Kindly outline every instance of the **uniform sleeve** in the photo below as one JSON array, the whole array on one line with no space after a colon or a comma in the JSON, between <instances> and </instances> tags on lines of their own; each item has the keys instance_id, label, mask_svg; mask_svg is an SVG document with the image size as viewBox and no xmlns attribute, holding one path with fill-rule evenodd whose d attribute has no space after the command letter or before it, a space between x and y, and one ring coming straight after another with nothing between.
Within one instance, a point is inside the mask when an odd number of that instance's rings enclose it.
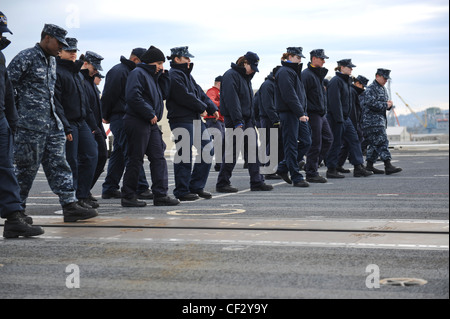
<instances>
[{"instance_id":1,"label":"uniform sleeve","mask_svg":"<svg viewBox=\"0 0 450 319\"><path fill-rule=\"evenodd\" d=\"M5 92L5 115L9 125L12 131L15 132L17 127L18 117L17 109L16 108L14 98L13 88L6 72L5 75L5 85L6 83Z\"/></svg>"},{"instance_id":2,"label":"uniform sleeve","mask_svg":"<svg viewBox=\"0 0 450 319\"><path fill-rule=\"evenodd\" d=\"M278 113L276 110L275 100L274 95L275 94L273 85L266 85L263 90L260 90L260 105L266 116L268 117L272 124L276 123L280 121Z\"/></svg>"},{"instance_id":3,"label":"uniform sleeve","mask_svg":"<svg viewBox=\"0 0 450 319\"><path fill-rule=\"evenodd\" d=\"M63 124L65 133L67 135L72 133L72 130L69 122L65 114L64 107L62 103L63 87L63 81L60 75L58 73L57 75L57 79L55 85L55 98L54 100L57 114Z\"/></svg>"},{"instance_id":4,"label":"uniform sleeve","mask_svg":"<svg viewBox=\"0 0 450 319\"><path fill-rule=\"evenodd\" d=\"M106 74L104 89L101 100L102 110L102 115L103 119L109 121L111 116L113 107L121 97L122 91L126 84L126 75L115 70L112 70Z\"/></svg>"},{"instance_id":5,"label":"uniform sleeve","mask_svg":"<svg viewBox=\"0 0 450 319\"><path fill-rule=\"evenodd\" d=\"M170 94L171 80L169 74L170 73L166 70L165 69L159 78L158 84L161 90L163 98L163 100L167 100Z\"/></svg>"},{"instance_id":6,"label":"uniform sleeve","mask_svg":"<svg viewBox=\"0 0 450 319\"><path fill-rule=\"evenodd\" d=\"M21 80L26 74L27 71L29 66L30 60L22 58L20 52L19 54L15 56L8 66L7 68L8 76L14 89L18 89L16 88L19 87Z\"/></svg>"},{"instance_id":7,"label":"uniform sleeve","mask_svg":"<svg viewBox=\"0 0 450 319\"><path fill-rule=\"evenodd\" d=\"M330 82L327 89L328 107L328 112L333 118L337 123L343 123L344 121L342 110L341 93L341 88L339 84L341 82L337 81L330 81Z\"/></svg>"},{"instance_id":8,"label":"uniform sleeve","mask_svg":"<svg viewBox=\"0 0 450 319\"><path fill-rule=\"evenodd\" d=\"M233 122L234 126L237 126L245 123L242 113L242 108L239 97L238 92L238 80L232 74L228 74L224 76L221 86L221 99L223 100L222 107L226 105L227 111Z\"/></svg>"},{"instance_id":9,"label":"uniform sleeve","mask_svg":"<svg viewBox=\"0 0 450 319\"><path fill-rule=\"evenodd\" d=\"M206 110L209 115L213 115L214 113L218 111L218 107L216 105L203 90L198 84L197 87L197 88L200 95L200 99L207 105Z\"/></svg>"}]
</instances>

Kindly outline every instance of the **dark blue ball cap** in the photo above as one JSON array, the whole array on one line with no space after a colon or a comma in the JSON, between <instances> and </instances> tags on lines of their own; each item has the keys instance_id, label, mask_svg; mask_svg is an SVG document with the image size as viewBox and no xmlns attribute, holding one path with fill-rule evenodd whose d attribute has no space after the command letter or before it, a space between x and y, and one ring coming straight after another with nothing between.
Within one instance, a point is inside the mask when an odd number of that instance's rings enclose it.
<instances>
[{"instance_id":1,"label":"dark blue ball cap","mask_svg":"<svg viewBox=\"0 0 450 319\"><path fill-rule=\"evenodd\" d=\"M8 33L13 34L7 26L7 18L1 11L0 14L0 33L3 33L10 32Z\"/></svg>"},{"instance_id":2,"label":"dark blue ball cap","mask_svg":"<svg viewBox=\"0 0 450 319\"><path fill-rule=\"evenodd\" d=\"M354 82L357 81L360 83L365 87L367 87L367 85L369 81L370 80L365 77L361 75L358 75L354 80Z\"/></svg>"},{"instance_id":3,"label":"dark blue ball cap","mask_svg":"<svg viewBox=\"0 0 450 319\"><path fill-rule=\"evenodd\" d=\"M337 65L351 68L353 68L357 66L353 64L351 59L343 59L336 62L339 64Z\"/></svg>"},{"instance_id":4,"label":"dark blue ball cap","mask_svg":"<svg viewBox=\"0 0 450 319\"><path fill-rule=\"evenodd\" d=\"M390 76L390 74L391 70L386 69L382 68L378 68L380 69L377 69L377 73L375 73L384 77L384 78L388 80L391 79Z\"/></svg>"},{"instance_id":5,"label":"dark blue ball cap","mask_svg":"<svg viewBox=\"0 0 450 319\"><path fill-rule=\"evenodd\" d=\"M246 58L249 63L251 67L255 72L259 72L258 65L260 60L258 55L256 53L249 51L243 56Z\"/></svg>"},{"instance_id":6,"label":"dark blue ball cap","mask_svg":"<svg viewBox=\"0 0 450 319\"><path fill-rule=\"evenodd\" d=\"M286 52L291 54L296 55L302 58L306 58L305 57L302 52L303 50L303 48L301 47L288 47Z\"/></svg>"}]
</instances>

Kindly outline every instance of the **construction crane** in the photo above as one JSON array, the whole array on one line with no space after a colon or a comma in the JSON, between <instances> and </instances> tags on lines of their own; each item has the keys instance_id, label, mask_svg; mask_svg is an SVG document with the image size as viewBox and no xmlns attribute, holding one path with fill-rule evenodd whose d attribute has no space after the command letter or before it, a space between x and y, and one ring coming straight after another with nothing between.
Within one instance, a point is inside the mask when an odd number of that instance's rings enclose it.
<instances>
[{"instance_id":1,"label":"construction crane","mask_svg":"<svg viewBox=\"0 0 450 319\"><path fill-rule=\"evenodd\" d=\"M403 99L399 94L399 93L396 92L396 94L406 106L409 110L417 119L421 125L425 128L427 128L427 124L423 122L423 121L412 109Z\"/></svg>"}]
</instances>

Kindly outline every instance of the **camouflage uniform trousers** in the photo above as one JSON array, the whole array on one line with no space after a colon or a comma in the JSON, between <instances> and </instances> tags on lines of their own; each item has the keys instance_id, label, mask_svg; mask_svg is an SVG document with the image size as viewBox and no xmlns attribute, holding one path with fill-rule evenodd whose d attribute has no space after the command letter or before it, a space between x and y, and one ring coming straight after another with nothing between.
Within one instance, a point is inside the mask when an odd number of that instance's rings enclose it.
<instances>
[{"instance_id":1,"label":"camouflage uniform trousers","mask_svg":"<svg viewBox=\"0 0 450 319\"><path fill-rule=\"evenodd\" d=\"M391 160L391 154L389 150L389 142L386 131L385 127L376 127L372 128L364 129L364 137L367 141L368 147L367 151L366 160L375 163L379 157L382 161Z\"/></svg>"},{"instance_id":2,"label":"camouflage uniform trousers","mask_svg":"<svg viewBox=\"0 0 450 319\"><path fill-rule=\"evenodd\" d=\"M15 141L15 150L14 154L16 166L16 174L20 188L20 196L24 210L27 198L41 163L42 165L50 187L53 192L59 196L59 201L62 206L69 204L76 201L73 183L73 178L71 169L66 159L65 146L66 139L63 131L59 130L55 124L51 126L47 132L39 132L22 128L17 129Z\"/></svg>"}]
</instances>

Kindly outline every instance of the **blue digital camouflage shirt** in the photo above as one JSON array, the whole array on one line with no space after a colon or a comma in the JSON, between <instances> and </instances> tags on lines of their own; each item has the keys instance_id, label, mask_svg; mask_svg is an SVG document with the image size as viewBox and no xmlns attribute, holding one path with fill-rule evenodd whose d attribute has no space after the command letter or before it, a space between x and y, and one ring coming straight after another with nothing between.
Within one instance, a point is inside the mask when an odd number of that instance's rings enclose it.
<instances>
[{"instance_id":1,"label":"blue digital camouflage shirt","mask_svg":"<svg viewBox=\"0 0 450 319\"><path fill-rule=\"evenodd\" d=\"M387 120L386 113L388 105L387 102L389 100L389 96L385 87L380 85L375 79L372 84L368 86L364 93L364 97L361 101L362 113L362 128L367 129L379 127L387 127Z\"/></svg>"},{"instance_id":2,"label":"blue digital camouflage shirt","mask_svg":"<svg viewBox=\"0 0 450 319\"><path fill-rule=\"evenodd\" d=\"M15 91L19 118L17 127L45 133L55 122L60 130L63 130L63 126L56 113L54 101L54 94L56 78L56 61L55 57L51 56L47 58L38 42L34 47L22 51L15 56L7 68L9 78Z\"/></svg>"}]
</instances>

